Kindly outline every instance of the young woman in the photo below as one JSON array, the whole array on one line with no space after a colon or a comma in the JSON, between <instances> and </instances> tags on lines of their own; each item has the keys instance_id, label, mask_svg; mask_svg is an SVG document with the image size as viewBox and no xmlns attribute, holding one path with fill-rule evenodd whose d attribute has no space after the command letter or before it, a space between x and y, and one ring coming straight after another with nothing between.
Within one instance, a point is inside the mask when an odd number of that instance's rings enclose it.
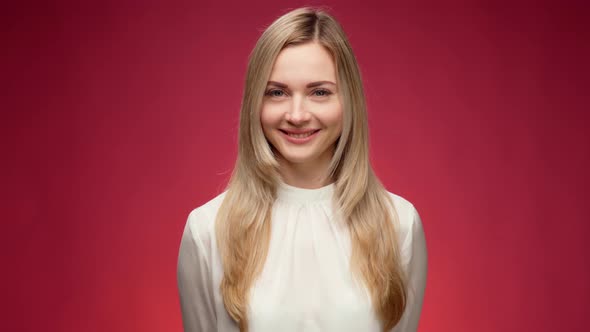
<instances>
[{"instance_id":1,"label":"young woman","mask_svg":"<svg viewBox=\"0 0 590 332\"><path fill-rule=\"evenodd\" d=\"M238 157L227 191L190 213L181 242L178 265L178 281L184 329L191 332L231 331L272 332L295 331L417 331L426 282L427 260L425 240L420 217L412 204L398 195L386 191L374 174L369 161L366 107L358 66L344 32L334 18L320 10L303 8L289 12L275 21L260 37L250 57L240 119Z\"/></svg>"}]
</instances>

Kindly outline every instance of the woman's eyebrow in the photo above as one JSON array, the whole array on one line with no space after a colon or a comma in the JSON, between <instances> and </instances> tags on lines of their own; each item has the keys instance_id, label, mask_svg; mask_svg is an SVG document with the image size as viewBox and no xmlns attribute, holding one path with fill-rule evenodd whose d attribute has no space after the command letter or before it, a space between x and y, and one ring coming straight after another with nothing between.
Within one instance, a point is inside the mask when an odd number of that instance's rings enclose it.
<instances>
[{"instance_id":1,"label":"woman's eyebrow","mask_svg":"<svg viewBox=\"0 0 590 332\"><path fill-rule=\"evenodd\" d=\"M306 86L307 88L311 88L323 85L323 84L327 84L336 85L334 82L328 81L315 81L317 82L312 82L307 84ZM288 85L286 84L274 81L268 81L267 85L273 85L282 88L288 88Z\"/></svg>"},{"instance_id":2,"label":"woman's eyebrow","mask_svg":"<svg viewBox=\"0 0 590 332\"><path fill-rule=\"evenodd\" d=\"M326 84L336 85L336 84L330 81L316 81L318 82L314 82L307 84L306 88L311 88L319 86Z\"/></svg>"},{"instance_id":3,"label":"woman's eyebrow","mask_svg":"<svg viewBox=\"0 0 590 332\"><path fill-rule=\"evenodd\" d=\"M274 81L268 81L267 85L272 85L282 88L287 88L288 86L288 85Z\"/></svg>"}]
</instances>

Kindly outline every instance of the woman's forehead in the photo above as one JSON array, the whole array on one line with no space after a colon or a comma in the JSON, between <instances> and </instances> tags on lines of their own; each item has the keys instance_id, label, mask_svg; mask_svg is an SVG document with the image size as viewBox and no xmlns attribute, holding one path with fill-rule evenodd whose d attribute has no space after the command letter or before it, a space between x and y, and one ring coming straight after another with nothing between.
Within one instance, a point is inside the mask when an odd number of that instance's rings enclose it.
<instances>
[{"instance_id":1,"label":"woman's forehead","mask_svg":"<svg viewBox=\"0 0 590 332\"><path fill-rule=\"evenodd\" d=\"M287 47L280 52L276 59L271 72L270 81L280 82L289 85L306 85L312 82L328 81L336 83L336 69L331 55L324 47L317 43L306 43Z\"/></svg>"}]
</instances>

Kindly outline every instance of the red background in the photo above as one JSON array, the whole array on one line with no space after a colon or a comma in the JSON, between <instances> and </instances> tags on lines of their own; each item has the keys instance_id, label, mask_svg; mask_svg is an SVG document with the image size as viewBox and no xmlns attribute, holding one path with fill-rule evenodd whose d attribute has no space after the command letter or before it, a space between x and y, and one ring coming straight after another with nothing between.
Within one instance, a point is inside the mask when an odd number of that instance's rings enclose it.
<instances>
[{"instance_id":1,"label":"red background","mask_svg":"<svg viewBox=\"0 0 590 332\"><path fill-rule=\"evenodd\" d=\"M2 10L2 110L2 258L3 331L181 331L176 281L176 259L181 234L188 212L222 191L235 159L237 120L248 54L263 28L288 9L317 1L264 1L246 4L217 1L111 1L96 3L26 3ZM327 2L348 33L363 73L368 101L373 165L388 189L414 202L423 219L429 250L429 275L420 331L587 331L590 302L589 222L588 213L590 154L588 123L590 39L586 6L581 1L547 5L542 2L415 3Z\"/></svg>"}]
</instances>

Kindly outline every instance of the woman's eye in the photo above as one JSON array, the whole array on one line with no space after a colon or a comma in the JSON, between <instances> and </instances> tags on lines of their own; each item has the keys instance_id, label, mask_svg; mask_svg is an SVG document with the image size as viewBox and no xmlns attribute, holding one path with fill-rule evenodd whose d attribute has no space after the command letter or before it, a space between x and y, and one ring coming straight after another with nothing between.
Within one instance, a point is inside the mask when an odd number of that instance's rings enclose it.
<instances>
[{"instance_id":1,"label":"woman's eye","mask_svg":"<svg viewBox=\"0 0 590 332\"><path fill-rule=\"evenodd\" d=\"M285 95L284 91L276 89L273 89L266 92L267 95L273 97L281 97Z\"/></svg>"},{"instance_id":2,"label":"woman's eye","mask_svg":"<svg viewBox=\"0 0 590 332\"><path fill-rule=\"evenodd\" d=\"M327 96L331 94L331 92L327 90L319 89L321 90L316 90L313 92L314 96L322 97Z\"/></svg>"}]
</instances>

